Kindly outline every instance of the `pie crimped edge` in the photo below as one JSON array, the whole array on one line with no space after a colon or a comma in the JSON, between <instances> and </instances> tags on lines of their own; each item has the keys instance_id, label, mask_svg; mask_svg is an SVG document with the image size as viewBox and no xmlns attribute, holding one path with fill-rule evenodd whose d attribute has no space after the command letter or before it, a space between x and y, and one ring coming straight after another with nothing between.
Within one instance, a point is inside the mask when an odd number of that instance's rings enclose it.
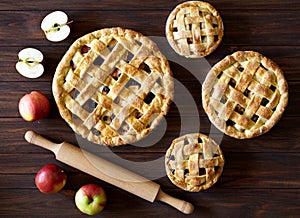
<instances>
[{"instance_id":1,"label":"pie crimped edge","mask_svg":"<svg viewBox=\"0 0 300 218\"><path fill-rule=\"evenodd\" d=\"M221 131L228 135L239 139L252 138L263 134L269 131L280 119L288 103L288 85L284 77L283 72L275 62L255 51L237 51L232 54L227 56L212 67L206 77L202 87L202 101L203 107L211 122ZM228 84L232 78L228 74L232 74L235 78L235 86L240 88L233 88ZM249 124L250 128L241 128L237 122L227 122L233 117L243 125L248 126ZM219 79L218 77L222 78L223 75L224 79ZM245 113L241 116L239 113Z\"/></svg>"},{"instance_id":2,"label":"pie crimped edge","mask_svg":"<svg viewBox=\"0 0 300 218\"><path fill-rule=\"evenodd\" d=\"M147 37L136 31L119 27L101 29L85 35L75 41L69 48L58 65L54 76L52 86L53 94L61 116L67 122L74 132L94 143L115 146L136 142L150 133L158 124L163 117L168 111L173 98L174 92L172 72L171 72L168 61L160 51L155 43ZM70 88L71 84L65 84L66 78L69 74L77 74L76 78L79 79L82 73L80 68L84 69L88 69L92 60L80 61L85 56L79 52L86 45L90 46L90 50L94 49L100 52L107 49L110 39L118 40L122 43L124 43L124 47L132 45L135 48L128 48L138 50L140 56L133 54L131 62L127 63L123 62L119 67L124 75L127 71L133 74L138 74L139 69L135 69L132 65L147 62L151 72L155 72L155 75L159 75L161 86L156 89L162 93L155 93L155 97L148 108L151 108L154 114L148 113L144 121L149 123L141 123L136 119L132 118L131 120L144 128L130 135L121 136L116 134L111 128L106 128L105 135L101 136L93 133L92 131L81 124L79 125L73 122L74 115L66 105L66 99L70 97L69 91L66 91L65 86ZM98 89L96 98L104 101L96 103L103 105L103 108L107 107L113 109L114 103L112 98L107 100L106 96L103 97ZM100 126L108 127L103 122L99 121L100 118L99 109L92 116ZM80 66L79 68L72 69L73 60L78 58ZM133 97L133 103L141 102L140 94L138 98ZM142 93L144 98L147 93Z\"/></svg>"},{"instance_id":3,"label":"pie crimped edge","mask_svg":"<svg viewBox=\"0 0 300 218\"><path fill-rule=\"evenodd\" d=\"M173 140L166 153L165 160L165 168L168 177L174 185L186 191L193 192L197 192L208 189L216 183L221 175L222 174L225 161L224 156L220 147L215 141L206 135L201 133L190 133L192 134L187 134Z\"/></svg>"},{"instance_id":4,"label":"pie crimped edge","mask_svg":"<svg viewBox=\"0 0 300 218\"><path fill-rule=\"evenodd\" d=\"M221 17L219 13L212 5L207 2L201 1L187 1L176 6L169 15L167 19L165 30L166 36L168 41L170 45L174 50L177 53L188 58L200 58L206 56L210 54L218 47L222 40L224 33L224 25ZM203 21L195 21L201 19L198 14L194 17L190 17L187 25L184 20L180 20L182 30L178 30L178 27L176 27L178 31L176 34L180 34L179 35L180 42L174 38L174 22L177 18L178 13L184 12L188 8L198 8L199 11L203 10L202 14L208 11L209 13ZM212 38L213 42L208 45L204 41L203 43L201 37L203 30L202 26L201 28L202 23L209 26L209 30L204 33L203 37L207 37L208 33ZM193 38L192 43L188 42L188 38ZM191 26L194 30L187 29L187 26ZM217 37L217 40L214 38ZM188 19L184 17L184 19Z\"/></svg>"}]
</instances>

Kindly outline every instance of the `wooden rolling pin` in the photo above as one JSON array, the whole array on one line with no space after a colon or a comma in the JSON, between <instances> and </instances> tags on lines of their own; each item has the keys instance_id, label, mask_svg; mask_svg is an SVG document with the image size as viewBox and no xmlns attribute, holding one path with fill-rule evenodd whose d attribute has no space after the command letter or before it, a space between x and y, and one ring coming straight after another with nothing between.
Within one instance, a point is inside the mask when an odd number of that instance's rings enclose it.
<instances>
[{"instance_id":1,"label":"wooden rolling pin","mask_svg":"<svg viewBox=\"0 0 300 218\"><path fill-rule=\"evenodd\" d=\"M25 134L25 138L28 142L42 147L52 151L55 155L56 159L66 164L100 179L106 182L116 186L142 198L151 202L156 200L164 202L172 206L185 214L191 214L194 209L193 205L190 203L173 197L165 193L160 189L160 185L114 164L79 148L78 147L66 142L60 144L56 144L48 140L32 131L27 131Z\"/></svg>"}]
</instances>

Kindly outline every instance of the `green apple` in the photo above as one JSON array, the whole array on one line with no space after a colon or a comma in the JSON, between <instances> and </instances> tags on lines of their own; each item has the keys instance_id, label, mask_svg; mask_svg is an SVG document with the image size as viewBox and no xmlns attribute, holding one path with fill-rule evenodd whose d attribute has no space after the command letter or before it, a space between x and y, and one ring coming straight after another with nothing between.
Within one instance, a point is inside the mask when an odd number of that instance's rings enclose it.
<instances>
[{"instance_id":1,"label":"green apple","mask_svg":"<svg viewBox=\"0 0 300 218\"><path fill-rule=\"evenodd\" d=\"M106 195L106 194L103 188L95 184L88 184L83 186L76 192L75 199L75 203L78 209L82 212L89 215L92 215L100 213L104 208L106 205L107 200Z\"/></svg>"}]
</instances>

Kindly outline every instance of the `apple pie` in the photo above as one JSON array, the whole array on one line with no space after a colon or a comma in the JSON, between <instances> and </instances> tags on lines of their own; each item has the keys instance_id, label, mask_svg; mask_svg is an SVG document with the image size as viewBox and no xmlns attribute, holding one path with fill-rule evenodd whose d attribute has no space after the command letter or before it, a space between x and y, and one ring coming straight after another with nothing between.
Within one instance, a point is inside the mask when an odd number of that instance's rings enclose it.
<instances>
[{"instance_id":1,"label":"apple pie","mask_svg":"<svg viewBox=\"0 0 300 218\"><path fill-rule=\"evenodd\" d=\"M246 138L250 138L261 135L269 131L280 119L288 103L288 86L281 69L272 61L266 57L254 51L238 51L229 55L212 67L210 71L207 75L202 87L202 100L203 106L211 122L219 129L229 136L241 139Z\"/></svg>"},{"instance_id":2,"label":"apple pie","mask_svg":"<svg viewBox=\"0 0 300 218\"><path fill-rule=\"evenodd\" d=\"M166 36L169 43L174 50L179 54L186 57L193 58L198 58L206 56L213 52L218 46L221 43L224 32L223 22L220 15L216 9L210 4L206 2L200 1L189 1L184 3L180 4L172 11L168 17L166 24Z\"/></svg>"},{"instance_id":3,"label":"apple pie","mask_svg":"<svg viewBox=\"0 0 300 218\"><path fill-rule=\"evenodd\" d=\"M74 131L90 141L99 144L114 146L131 143L139 140L151 132L167 112L174 95L172 74L167 60L159 50L156 44L147 37L135 31L118 27L101 29L85 35L74 42L63 57L56 70L52 86L54 97L61 115Z\"/></svg>"},{"instance_id":4,"label":"apple pie","mask_svg":"<svg viewBox=\"0 0 300 218\"><path fill-rule=\"evenodd\" d=\"M211 138L201 133L195 133L182 136L174 140L166 152L165 163L166 171L167 175L173 184L184 190L192 192L198 192L209 188L217 182L223 170L224 162L224 157L219 145Z\"/></svg>"}]
</instances>

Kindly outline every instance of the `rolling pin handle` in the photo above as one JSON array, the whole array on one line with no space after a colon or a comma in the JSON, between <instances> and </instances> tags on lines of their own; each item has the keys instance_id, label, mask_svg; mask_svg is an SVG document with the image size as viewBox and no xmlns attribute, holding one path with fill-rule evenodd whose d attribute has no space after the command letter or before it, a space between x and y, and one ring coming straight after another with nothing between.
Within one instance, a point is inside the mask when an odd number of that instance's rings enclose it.
<instances>
[{"instance_id":1,"label":"rolling pin handle","mask_svg":"<svg viewBox=\"0 0 300 218\"><path fill-rule=\"evenodd\" d=\"M33 131L30 130L25 133L24 138L25 138L27 142L38 145L38 146L42 147L51 151L52 151L56 156L58 151L61 146L61 144L56 144L52 142L45 138Z\"/></svg>"},{"instance_id":2,"label":"rolling pin handle","mask_svg":"<svg viewBox=\"0 0 300 218\"><path fill-rule=\"evenodd\" d=\"M194 209L194 206L190 203L183 200L178 199L171 196L165 193L160 189L157 195L156 200L158 200L166 203L172 206L180 211L185 214L189 214L193 213Z\"/></svg>"}]
</instances>

